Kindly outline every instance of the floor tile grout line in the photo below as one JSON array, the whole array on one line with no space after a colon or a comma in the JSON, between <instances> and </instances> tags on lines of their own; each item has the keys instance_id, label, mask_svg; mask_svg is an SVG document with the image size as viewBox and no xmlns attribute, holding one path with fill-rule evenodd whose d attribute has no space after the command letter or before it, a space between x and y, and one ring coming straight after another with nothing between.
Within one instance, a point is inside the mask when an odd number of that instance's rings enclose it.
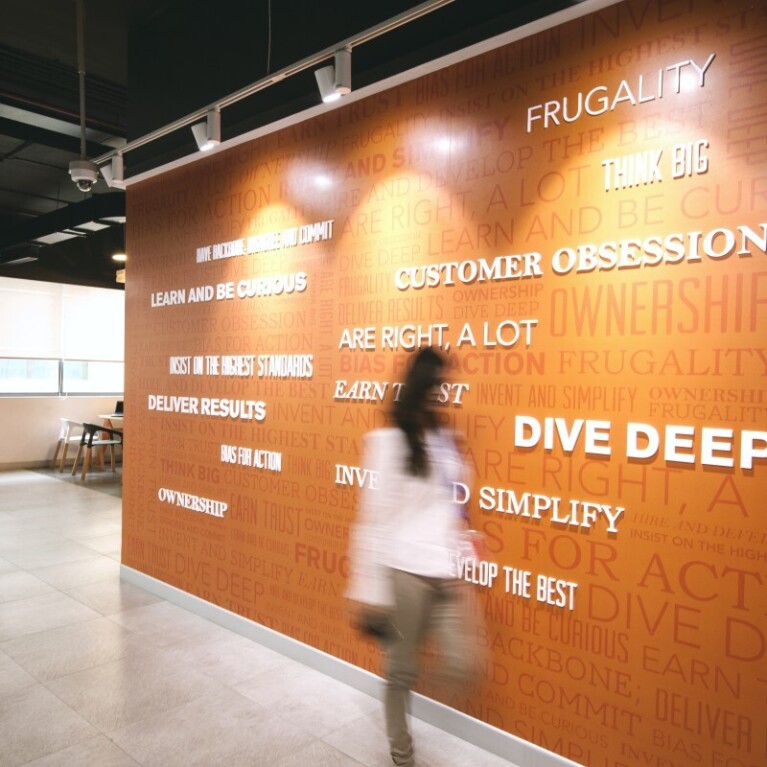
<instances>
[{"instance_id":1,"label":"floor tile grout line","mask_svg":"<svg viewBox=\"0 0 767 767\"><path fill-rule=\"evenodd\" d=\"M94 616L30 634L21 636L35 636L50 630L65 629L98 620L105 620L121 628L140 641L148 641L140 635L156 632L158 628L149 624L140 627L127 625L119 620L120 615L136 610L140 610L158 604L168 604L179 610L207 623L211 627L219 627L217 623L208 620L165 599L143 605L139 604L107 614L102 611L103 605L107 605L108 601L102 603L101 609L95 606L97 602L91 604L74 596L69 592L84 586L110 583L116 580L111 577L102 578L82 584L69 584L64 586L51 575L51 581L46 581L36 575L35 570L40 570L41 566L33 568L19 566L12 562L7 560L10 572L21 572L33 576L52 589L54 593L64 596L93 611ZM98 523L99 513L94 509L89 509L82 514L66 508L65 513L67 518L71 518L71 527L61 523L63 519L53 514L40 515L36 514L26 519L21 515L12 516L4 511L0 511L0 526L4 525L14 527L22 535L25 520L30 522L26 530L36 528L48 533L54 538L90 549L88 545L71 537L89 529L88 525ZM264 668L244 680L231 681L231 677L212 668L207 671L201 669L208 667L206 663L195 664L190 653L188 661L180 651L173 660L173 665L182 668L191 668L215 684L215 689L226 690L228 695L234 695L259 709L258 701L249 697L238 689L241 685L253 683L253 691L258 692L258 678L274 669ZM84 671L92 670L124 658L124 654L116 658L108 658L92 666L42 681L37 674L32 673L21 667L38 685L45 689L79 718L88 723L94 733L105 738L129 758L143 767L142 761L133 756L118 745L108 733L115 733L116 729L103 729L84 714L80 713L48 685L56 686L54 682ZM360 726L373 716L372 712L365 714L361 713L342 725L326 732L320 727L311 732L300 727L312 743L302 748L308 748L318 743L333 749L343 756L344 763L364 766L374 763L375 758L370 759L366 758L361 762L328 741L347 727L356 723ZM152 641L150 646L146 650L154 655L170 657L176 650L183 651L187 638L175 640L171 645L161 646ZM79 560L51 565L51 567L73 565L77 563L96 563L101 560L121 561L102 552L91 549L93 555ZM297 726L295 717L286 710L271 712L280 722ZM162 714L171 714L198 701L199 697L191 697L190 699L169 708ZM125 724L125 727L136 725L139 729L141 724L155 717L154 713L150 713L145 716ZM110 500L105 493L99 493L98 502L104 500L106 504L112 506L114 501L121 502L113 496ZM284 662L301 669L309 668L286 656ZM70 698L78 705L82 692L75 687L70 687L76 696ZM71 503L72 507L76 507L77 499L68 499L66 503ZM109 533L90 537L94 538L108 537ZM322 736L314 735L317 731L323 732ZM231 632L234 637L242 636L235 632ZM110 512L110 519L114 519L114 512ZM67 692L65 688L60 688L65 696ZM92 488L79 487L78 491ZM84 711L93 713L92 709L83 709ZM431 757L428 763L433 764ZM2 484L2 476L0 476L0 484ZM4 561L0 555L0 562ZM58 749L55 753L64 749ZM120 580L118 575L116 581ZM94 498L92 493L90 498Z\"/></svg>"}]
</instances>

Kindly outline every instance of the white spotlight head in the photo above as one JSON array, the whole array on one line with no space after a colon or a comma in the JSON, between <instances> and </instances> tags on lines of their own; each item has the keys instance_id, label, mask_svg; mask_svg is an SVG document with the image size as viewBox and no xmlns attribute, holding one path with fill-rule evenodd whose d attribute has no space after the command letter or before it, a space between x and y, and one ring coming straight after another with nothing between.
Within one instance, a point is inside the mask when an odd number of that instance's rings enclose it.
<instances>
[{"instance_id":1,"label":"white spotlight head","mask_svg":"<svg viewBox=\"0 0 767 767\"><path fill-rule=\"evenodd\" d=\"M107 165L101 166L100 171L106 182L110 188L125 189L124 172L124 162L122 154L118 154L111 157L111 162Z\"/></svg>"},{"instance_id":2,"label":"white spotlight head","mask_svg":"<svg viewBox=\"0 0 767 767\"><path fill-rule=\"evenodd\" d=\"M315 76L321 96L323 102L330 103L339 99L341 94L336 92L334 83L335 79L335 69L333 65L332 64L315 71Z\"/></svg>"},{"instance_id":3,"label":"white spotlight head","mask_svg":"<svg viewBox=\"0 0 767 767\"><path fill-rule=\"evenodd\" d=\"M220 112L217 110L209 110L206 116L206 121L191 126L199 151L208 151L221 142L220 118Z\"/></svg>"},{"instance_id":4,"label":"white spotlight head","mask_svg":"<svg viewBox=\"0 0 767 767\"><path fill-rule=\"evenodd\" d=\"M351 48L345 48L335 52L334 63L315 71L315 76L323 102L330 103L351 92Z\"/></svg>"}]
</instances>

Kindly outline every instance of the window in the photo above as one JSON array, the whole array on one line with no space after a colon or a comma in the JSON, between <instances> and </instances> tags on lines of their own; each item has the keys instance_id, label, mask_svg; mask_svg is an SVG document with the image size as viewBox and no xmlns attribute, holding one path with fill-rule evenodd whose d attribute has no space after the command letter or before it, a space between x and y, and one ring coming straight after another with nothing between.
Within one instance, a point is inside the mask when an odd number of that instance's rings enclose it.
<instances>
[{"instance_id":1,"label":"window","mask_svg":"<svg viewBox=\"0 0 767 767\"><path fill-rule=\"evenodd\" d=\"M0 395L121 394L124 388L124 295L122 291L57 284L0 277Z\"/></svg>"},{"instance_id":2,"label":"window","mask_svg":"<svg viewBox=\"0 0 767 767\"><path fill-rule=\"evenodd\" d=\"M85 360L73 361L63 360L62 389L63 394L118 394L123 392L124 372L124 363L120 362Z\"/></svg>"},{"instance_id":3,"label":"window","mask_svg":"<svg viewBox=\"0 0 767 767\"><path fill-rule=\"evenodd\" d=\"M0 360L0 394L51 394L55 395L59 393L59 360L53 359L36 359L6 358Z\"/></svg>"}]
</instances>

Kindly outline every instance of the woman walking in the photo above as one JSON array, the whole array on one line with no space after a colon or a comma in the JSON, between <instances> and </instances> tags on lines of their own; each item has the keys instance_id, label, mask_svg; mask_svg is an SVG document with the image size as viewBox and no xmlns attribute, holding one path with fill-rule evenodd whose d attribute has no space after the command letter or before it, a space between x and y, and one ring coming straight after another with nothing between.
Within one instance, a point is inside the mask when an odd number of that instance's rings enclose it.
<instances>
[{"instance_id":1,"label":"woman walking","mask_svg":"<svg viewBox=\"0 0 767 767\"><path fill-rule=\"evenodd\" d=\"M412 363L392 414L395 427L371 431L365 438L363 468L374 471L375 480L363 489L357 524L353 533L351 550L352 572L347 596L360 606L360 629L380 638L385 655L385 718L392 762L399 767L415 765L412 739L407 722L410 692L418 674L418 656L426 636L434 635L442 653L444 677L462 682L470 676L472 654L469 650L460 581L455 578L460 536L466 525L464 505L455 502L456 484L465 481L465 469L451 432L439 427L437 415L438 399L446 365L443 354L431 347L420 350Z\"/></svg>"}]
</instances>

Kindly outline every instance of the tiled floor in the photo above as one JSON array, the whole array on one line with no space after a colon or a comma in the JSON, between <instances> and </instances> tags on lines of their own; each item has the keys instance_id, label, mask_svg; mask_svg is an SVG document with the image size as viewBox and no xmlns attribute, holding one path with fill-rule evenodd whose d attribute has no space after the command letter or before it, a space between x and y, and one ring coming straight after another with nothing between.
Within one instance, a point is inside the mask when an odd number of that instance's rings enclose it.
<instances>
[{"instance_id":1,"label":"tiled floor","mask_svg":"<svg viewBox=\"0 0 767 767\"><path fill-rule=\"evenodd\" d=\"M314 767L389 767L380 702L120 580L119 573L121 502L105 479L97 489L30 471L0 472L0 765L46 767L225 766ZM508 767L509 763L417 720L413 724L421 767Z\"/></svg>"}]
</instances>

